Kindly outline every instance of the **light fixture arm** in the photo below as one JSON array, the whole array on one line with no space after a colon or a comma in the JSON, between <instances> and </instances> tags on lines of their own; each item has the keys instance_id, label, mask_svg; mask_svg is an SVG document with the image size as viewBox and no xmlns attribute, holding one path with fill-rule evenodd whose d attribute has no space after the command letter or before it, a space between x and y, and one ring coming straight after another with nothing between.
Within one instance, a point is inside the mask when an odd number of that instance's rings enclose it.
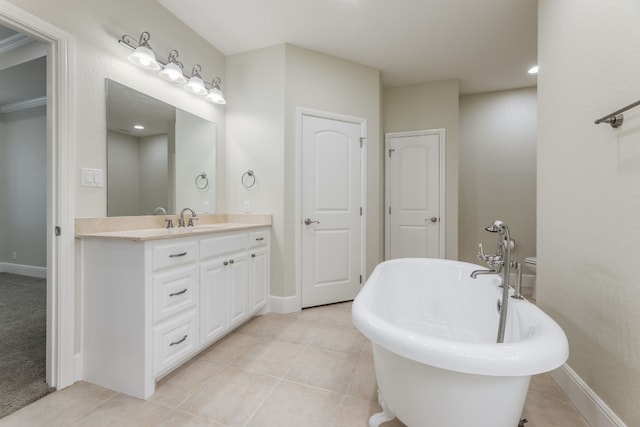
<instances>
[{"instance_id":1,"label":"light fixture arm","mask_svg":"<svg viewBox=\"0 0 640 427\"><path fill-rule=\"evenodd\" d=\"M215 76L210 84L210 88L212 89L215 88L220 89L219 83L220 85L221 80L219 77Z\"/></svg>"},{"instance_id":2,"label":"light fixture arm","mask_svg":"<svg viewBox=\"0 0 640 427\"><path fill-rule=\"evenodd\" d=\"M167 63L173 63L177 65L183 70L184 66L177 58L178 58L178 51L176 50L170 50L168 58ZM166 66L166 64L163 64L163 66Z\"/></svg>"},{"instance_id":3,"label":"light fixture arm","mask_svg":"<svg viewBox=\"0 0 640 427\"><path fill-rule=\"evenodd\" d=\"M146 31L143 31L140 36L138 40L133 37L129 35L125 34L119 39L119 43L133 50L141 46L151 49L151 47L149 44L150 37L150 33Z\"/></svg>"},{"instance_id":4,"label":"light fixture arm","mask_svg":"<svg viewBox=\"0 0 640 427\"><path fill-rule=\"evenodd\" d=\"M202 78L200 72L201 74L201 67L199 64L195 64L192 69L191 76L191 77L195 77Z\"/></svg>"}]
</instances>

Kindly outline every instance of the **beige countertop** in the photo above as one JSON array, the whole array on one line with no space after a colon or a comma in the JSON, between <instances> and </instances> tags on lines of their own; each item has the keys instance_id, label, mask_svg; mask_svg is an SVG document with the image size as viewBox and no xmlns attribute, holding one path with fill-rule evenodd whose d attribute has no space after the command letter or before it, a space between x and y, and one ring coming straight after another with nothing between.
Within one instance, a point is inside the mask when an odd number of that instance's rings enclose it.
<instances>
[{"instance_id":1,"label":"beige countertop","mask_svg":"<svg viewBox=\"0 0 640 427\"><path fill-rule=\"evenodd\" d=\"M271 227L271 214L202 214L197 216L198 220L195 226L189 227L182 227L166 228L165 219L172 218L174 225L177 225L177 215L159 216L84 218L76 218L76 238L99 238L122 239L137 241L141 241L176 238L238 230L265 227Z\"/></svg>"}]
</instances>

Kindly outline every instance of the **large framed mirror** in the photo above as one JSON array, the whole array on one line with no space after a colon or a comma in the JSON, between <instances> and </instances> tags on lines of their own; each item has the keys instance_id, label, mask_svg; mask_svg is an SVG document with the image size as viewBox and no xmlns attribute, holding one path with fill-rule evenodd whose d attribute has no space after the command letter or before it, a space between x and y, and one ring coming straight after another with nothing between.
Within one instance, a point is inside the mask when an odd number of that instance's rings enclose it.
<instances>
[{"instance_id":1,"label":"large framed mirror","mask_svg":"<svg viewBox=\"0 0 640 427\"><path fill-rule=\"evenodd\" d=\"M199 212L215 212L215 202L216 124L179 109L114 81L106 78L107 120L107 216L130 216L178 213L183 207L189 207Z\"/></svg>"}]
</instances>

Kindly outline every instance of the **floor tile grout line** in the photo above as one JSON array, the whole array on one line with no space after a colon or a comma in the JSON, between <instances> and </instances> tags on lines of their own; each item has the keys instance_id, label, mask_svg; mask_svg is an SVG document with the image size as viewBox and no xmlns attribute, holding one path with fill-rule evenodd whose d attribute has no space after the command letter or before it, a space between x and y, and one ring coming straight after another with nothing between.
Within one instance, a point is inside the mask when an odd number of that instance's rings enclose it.
<instances>
[{"instance_id":1,"label":"floor tile grout line","mask_svg":"<svg viewBox=\"0 0 640 427\"><path fill-rule=\"evenodd\" d=\"M362 344L360 352L352 373L351 374L349 381L346 388L346 393L344 394L348 394L355 377L357 370L358 367L363 356L364 349L365 347L366 341Z\"/></svg>"},{"instance_id":2,"label":"floor tile grout line","mask_svg":"<svg viewBox=\"0 0 640 427\"><path fill-rule=\"evenodd\" d=\"M261 410L283 380L281 377L273 386L271 390L269 392L265 397L264 399L251 414L243 424L243 427L245 427L250 423L260 410Z\"/></svg>"},{"instance_id":3,"label":"floor tile grout line","mask_svg":"<svg viewBox=\"0 0 640 427\"><path fill-rule=\"evenodd\" d=\"M115 392L112 396L103 400L81 415L72 420L71 425L75 425L75 423L99 408L103 405L112 400L117 396L122 394L123 396L124 394L119 392Z\"/></svg>"}]
</instances>

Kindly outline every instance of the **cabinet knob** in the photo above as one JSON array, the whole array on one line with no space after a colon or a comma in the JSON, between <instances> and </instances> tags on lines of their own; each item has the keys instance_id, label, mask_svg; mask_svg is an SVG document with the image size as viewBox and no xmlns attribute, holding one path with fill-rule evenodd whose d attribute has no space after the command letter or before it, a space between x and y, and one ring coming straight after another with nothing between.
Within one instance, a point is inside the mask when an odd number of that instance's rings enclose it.
<instances>
[{"instance_id":1,"label":"cabinet knob","mask_svg":"<svg viewBox=\"0 0 640 427\"><path fill-rule=\"evenodd\" d=\"M229 263L230 262L224 261L223 264L225 266L227 266Z\"/></svg>"},{"instance_id":2,"label":"cabinet knob","mask_svg":"<svg viewBox=\"0 0 640 427\"><path fill-rule=\"evenodd\" d=\"M251 255L252 258L255 258L256 256L255 252L254 254L253 252Z\"/></svg>"},{"instance_id":3,"label":"cabinet knob","mask_svg":"<svg viewBox=\"0 0 640 427\"><path fill-rule=\"evenodd\" d=\"M233 264L234 262L234 261L232 258L230 261L229 259L229 264Z\"/></svg>"}]
</instances>

